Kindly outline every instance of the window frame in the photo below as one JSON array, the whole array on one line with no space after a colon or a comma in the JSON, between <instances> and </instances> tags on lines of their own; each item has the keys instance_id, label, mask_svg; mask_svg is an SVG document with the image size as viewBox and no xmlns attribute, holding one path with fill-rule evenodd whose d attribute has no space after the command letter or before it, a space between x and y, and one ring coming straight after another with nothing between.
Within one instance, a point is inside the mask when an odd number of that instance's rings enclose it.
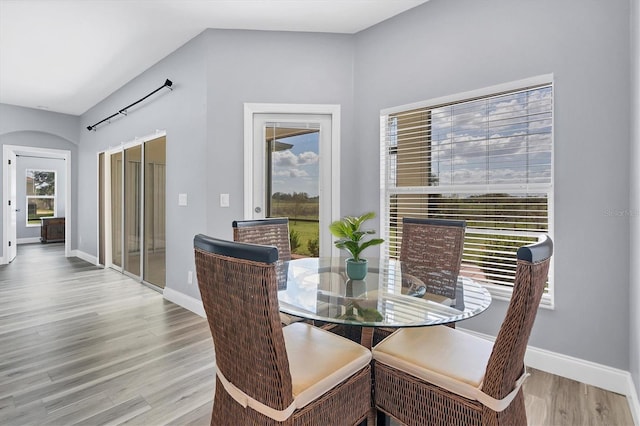
<instances>
[{"instance_id":1,"label":"window frame","mask_svg":"<svg viewBox=\"0 0 640 426\"><path fill-rule=\"evenodd\" d=\"M394 194L431 194L492 193L499 188L506 190L517 188L519 193L547 193L547 234L554 239L554 174L555 92L553 73L538 76L433 99L384 109L380 111L380 228L386 242L379 248L382 257L389 251L391 223L390 215L390 196ZM483 185L422 186L418 189L409 187L397 187L387 184L391 183L388 163L391 152L388 145L387 130L389 123L388 116L418 109L425 109L432 110L442 106L494 97L506 93L526 90L549 84L551 91L550 173L550 183L504 184L492 184L483 191ZM548 283L546 290L542 297L541 307L554 309L554 259L550 265ZM495 300L510 300L513 290L512 286L499 284L483 283ZM489 231L467 227L467 233L487 233ZM530 236L536 236L540 233L530 232Z\"/></svg>"},{"instance_id":2,"label":"window frame","mask_svg":"<svg viewBox=\"0 0 640 426\"><path fill-rule=\"evenodd\" d=\"M57 211L58 205L57 201L58 187L58 174L56 170L30 168L25 170L25 227L30 228L41 227L41 222L37 224L29 223L29 215L28 208L30 199L53 199L53 216L45 216L48 217L57 217ZM54 177L54 195L28 195L27 184L27 180L29 172L34 173L53 173Z\"/></svg>"}]
</instances>

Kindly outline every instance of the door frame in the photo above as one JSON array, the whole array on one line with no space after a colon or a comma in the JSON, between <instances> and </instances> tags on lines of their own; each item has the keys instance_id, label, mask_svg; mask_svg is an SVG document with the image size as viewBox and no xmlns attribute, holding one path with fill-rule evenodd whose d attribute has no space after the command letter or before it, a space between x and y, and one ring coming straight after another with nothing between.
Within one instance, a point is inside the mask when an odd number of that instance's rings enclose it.
<instances>
[{"instance_id":1,"label":"door frame","mask_svg":"<svg viewBox=\"0 0 640 426\"><path fill-rule=\"evenodd\" d=\"M284 104L262 103L244 103L244 207L243 211L244 219L250 219L254 216L252 209L254 196L253 191L254 169L253 164L254 136L254 115L259 114L326 115L331 117L331 159L325 167L331 177L331 205L329 222L335 220L340 217L340 124L341 106L336 104ZM337 255L338 251L333 244L327 243L326 245L332 255Z\"/></svg>"},{"instance_id":2,"label":"door frame","mask_svg":"<svg viewBox=\"0 0 640 426\"><path fill-rule=\"evenodd\" d=\"M36 155L45 158L55 158L65 160L66 169L65 198L65 257L72 257L71 245L72 227L73 222L71 182L72 182L71 166L71 150L66 150L15 145L3 145L3 162L11 156L23 153L31 155ZM3 254L0 260L0 264L5 264L9 263L9 257L6 250L9 241L10 221L5 217L8 213L9 195L11 188L9 188L9 168L7 164L3 164L3 206L4 210L3 219ZM17 177L14 167L11 178L11 186L15 188L17 184Z\"/></svg>"}]
</instances>

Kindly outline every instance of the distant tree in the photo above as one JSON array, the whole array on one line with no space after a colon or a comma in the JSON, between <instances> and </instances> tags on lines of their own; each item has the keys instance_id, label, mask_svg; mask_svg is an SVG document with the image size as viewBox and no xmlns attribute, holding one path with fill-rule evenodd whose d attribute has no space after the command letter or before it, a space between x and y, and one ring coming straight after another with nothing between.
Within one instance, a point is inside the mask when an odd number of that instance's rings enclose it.
<instances>
[{"instance_id":1,"label":"distant tree","mask_svg":"<svg viewBox=\"0 0 640 426\"><path fill-rule=\"evenodd\" d=\"M51 172L33 171L33 183L35 191L35 195L55 195L55 173Z\"/></svg>"},{"instance_id":2,"label":"distant tree","mask_svg":"<svg viewBox=\"0 0 640 426\"><path fill-rule=\"evenodd\" d=\"M304 204L308 201L308 194L305 192L298 193L294 192L292 197L293 201L293 208L292 215L294 219L300 217L303 209Z\"/></svg>"}]
</instances>

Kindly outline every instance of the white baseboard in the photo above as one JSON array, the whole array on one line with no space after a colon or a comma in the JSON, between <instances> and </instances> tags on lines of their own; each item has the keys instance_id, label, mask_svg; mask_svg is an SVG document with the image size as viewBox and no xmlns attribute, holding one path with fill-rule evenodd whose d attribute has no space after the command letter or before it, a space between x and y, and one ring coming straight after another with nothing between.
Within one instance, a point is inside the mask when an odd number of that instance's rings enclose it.
<instances>
[{"instance_id":1,"label":"white baseboard","mask_svg":"<svg viewBox=\"0 0 640 426\"><path fill-rule=\"evenodd\" d=\"M640 425L640 400L632 379L632 375L629 375L629 389L631 389L630 394L627 394L627 398L634 422L635 425Z\"/></svg>"},{"instance_id":2,"label":"white baseboard","mask_svg":"<svg viewBox=\"0 0 640 426\"><path fill-rule=\"evenodd\" d=\"M71 250L70 252L70 256L73 257L77 257L90 263L94 265L98 265L98 261L97 257L84 252L79 250Z\"/></svg>"},{"instance_id":3,"label":"white baseboard","mask_svg":"<svg viewBox=\"0 0 640 426\"><path fill-rule=\"evenodd\" d=\"M626 371L585 360L529 346L525 355L525 364L534 368L601 388L610 391L626 395L630 395L629 383L632 383L631 374Z\"/></svg>"},{"instance_id":4,"label":"white baseboard","mask_svg":"<svg viewBox=\"0 0 640 426\"><path fill-rule=\"evenodd\" d=\"M574 380L610 391L621 394L626 396L635 424L640 426L640 406L637 393L630 372L550 351L528 346L525 355L525 365L543 371ZM462 328L457 329L494 342L496 337Z\"/></svg>"},{"instance_id":5,"label":"white baseboard","mask_svg":"<svg viewBox=\"0 0 640 426\"><path fill-rule=\"evenodd\" d=\"M16 240L16 244L20 245L21 244L26 244L39 243L41 242L40 237L31 237L27 238L19 238Z\"/></svg>"},{"instance_id":6,"label":"white baseboard","mask_svg":"<svg viewBox=\"0 0 640 426\"><path fill-rule=\"evenodd\" d=\"M172 289L168 287L164 287L163 294L164 298L183 307L188 310L197 314L206 319L206 314L201 300L199 300L191 296L185 295L185 294Z\"/></svg>"}]
</instances>

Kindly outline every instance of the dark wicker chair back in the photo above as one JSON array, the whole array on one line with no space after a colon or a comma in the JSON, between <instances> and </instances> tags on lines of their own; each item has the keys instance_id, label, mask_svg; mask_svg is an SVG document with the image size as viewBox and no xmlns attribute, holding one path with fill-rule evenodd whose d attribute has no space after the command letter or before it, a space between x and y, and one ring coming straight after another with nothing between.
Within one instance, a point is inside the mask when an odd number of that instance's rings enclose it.
<instances>
[{"instance_id":1,"label":"dark wicker chair back","mask_svg":"<svg viewBox=\"0 0 640 426\"><path fill-rule=\"evenodd\" d=\"M226 241L198 234L194 239L194 246L198 283L214 344L217 368L215 394L210 425L282 425L287 426L321 424L354 425L371 416L371 353L356 344L304 323L293 324L283 329L278 310L276 271L278 252L277 247ZM319 362L334 355L343 362ZM306 365L305 360L316 358ZM310 353L304 352L311 345ZM287 346L293 348L288 354Z\"/></svg>"},{"instance_id":2,"label":"dark wicker chair back","mask_svg":"<svg viewBox=\"0 0 640 426\"><path fill-rule=\"evenodd\" d=\"M402 239L400 255L403 271L418 278L425 283L427 292L455 299L456 295L457 281L461 264L466 222L450 220L410 218L403 218Z\"/></svg>"},{"instance_id":3,"label":"dark wicker chair back","mask_svg":"<svg viewBox=\"0 0 640 426\"><path fill-rule=\"evenodd\" d=\"M198 234L194 239L195 255L198 283L214 343L217 367L228 381L253 398L275 409L283 410L293 402L292 383L279 314L277 293L275 264L278 258L277 248L219 240ZM215 417L220 414L214 407L212 424L224 424L226 420ZM216 392L215 408L220 394L224 396L225 392ZM215 389L223 389L218 378Z\"/></svg>"},{"instance_id":4,"label":"dark wicker chair back","mask_svg":"<svg viewBox=\"0 0 640 426\"><path fill-rule=\"evenodd\" d=\"M493 347L492 353L489 359L482 388L485 393L497 399L503 398L512 391L517 380L524 373L524 357L529 338L548 276L549 265L553 250L553 244L551 239L545 235L542 241L532 245L521 247L517 253L517 266L512 297L506 314ZM523 394L521 390L509 408L498 415L509 415L510 419L525 419Z\"/></svg>"},{"instance_id":5,"label":"dark wicker chair back","mask_svg":"<svg viewBox=\"0 0 640 426\"><path fill-rule=\"evenodd\" d=\"M279 259L276 268L278 289L282 289L286 288L288 268L284 262L291 260L291 254L289 234L289 223L288 218L269 218L265 219L261 219L237 221L232 222L234 241L248 243L273 246L278 248ZM281 315L284 324L289 324L294 318L290 316L283 315Z\"/></svg>"},{"instance_id":6,"label":"dark wicker chair back","mask_svg":"<svg viewBox=\"0 0 640 426\"><path fill-rule=\"evenodd\" d=\"M289 234L289 223L288 218L268 218L266 219L261 219L237 221L233 221L232 225L233 229L233 237L234 241L264 245L272 245L278 247L279 257L280 261L287 261L291 259L291 254Z\"/></svg>"}]
</instances>

